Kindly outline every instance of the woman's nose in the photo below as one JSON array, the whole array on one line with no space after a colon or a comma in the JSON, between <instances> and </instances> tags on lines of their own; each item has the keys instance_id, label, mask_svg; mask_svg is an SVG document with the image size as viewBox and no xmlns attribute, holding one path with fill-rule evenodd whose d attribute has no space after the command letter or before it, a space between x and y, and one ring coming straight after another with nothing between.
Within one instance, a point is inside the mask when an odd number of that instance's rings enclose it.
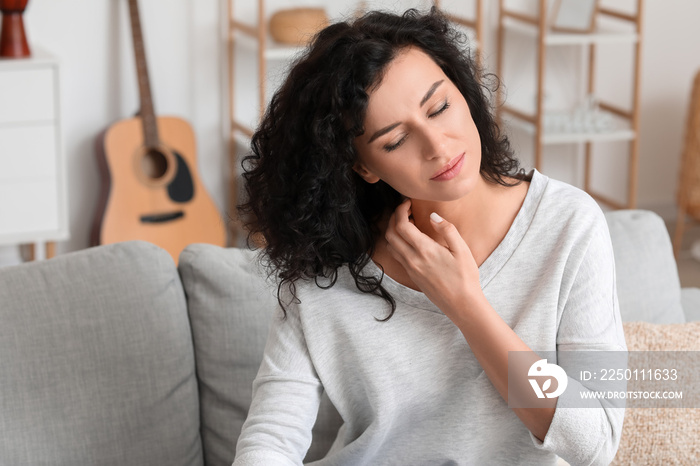
<instances>
[{"instance_id":1,"label":"woman's nose","mask_svg":"<svg viewBox=\"0 0 700 466\"><path fill-rule=\"evenodd\" d=\"M427 125L423 132L423 156L428 159L438 158L446 154L446 138L442 130L436 126Z\"/></svg>"}]
</instances>

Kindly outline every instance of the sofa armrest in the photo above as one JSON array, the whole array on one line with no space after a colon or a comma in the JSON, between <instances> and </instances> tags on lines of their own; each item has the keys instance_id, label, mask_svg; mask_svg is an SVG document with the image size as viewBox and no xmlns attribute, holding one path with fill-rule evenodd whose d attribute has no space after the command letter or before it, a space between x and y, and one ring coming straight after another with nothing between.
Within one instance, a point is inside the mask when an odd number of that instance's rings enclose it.
<instances>
[{"instance_id":1,"label":"sofa armrest","mask_svg":"<svg viewBox=\"0 0 700 466\"><path fill-rule=\"evenodd\" d=\"M657 323L685 323L681 302L680 281L668 231L663 220L655 213L645 210L617 210L605 214L609 229L615 258L617 289L622 321L643 321Z\"/></svg>"},{"instance_id":2,"label":"sofa armrest","mask_svg":"<svg viewBox=\"0 0 700 466\"><path fill-rule=\"evenodd\" d=\"M691 287L681 288L681 296L682 306L685 314L686 322L700 321L700 288Z\"/></svg>"}]
</instances>

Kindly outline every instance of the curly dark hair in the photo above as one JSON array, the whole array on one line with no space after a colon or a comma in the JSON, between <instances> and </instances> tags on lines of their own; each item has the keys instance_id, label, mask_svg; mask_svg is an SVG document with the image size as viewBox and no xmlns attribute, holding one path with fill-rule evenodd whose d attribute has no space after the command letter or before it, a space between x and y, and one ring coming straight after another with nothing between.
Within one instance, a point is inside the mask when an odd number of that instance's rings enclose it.
<instances>
[{"instance_id":1,"label":"curly dark hair","mask_svg":"<svg viewBox=\"0 0 700 466\"><path fill-rule=\"evenodd\" d=\"M299 279L314 280L320 288L331 288L337 280L338 268L347 264L358 289L381 297L392 307L386 321L396 310L395 301L380 283L383 277L366 276L361 273L370 260L379 234L378 222L386 213L394 210L402 202L403 196L383 181L372 184L366 182L352 169L358 157L352 141L364 132L363 125L371 89L379 83L387 66L398 53L411 45L422 49L436 62L464 96L481 139L481 176L489 182L512 186L504 177L516 175L520 165L513 156L508 139L501 132L493 117L490 97L497 88L498 80L494 75L482 73L470 55L466 36L457 30L436 7L425 14L411 8L401 15L374 11L352 21L332 24L319 32L304 53L293 65L285 81L272 98L262 121L252 137L252 153L243 159L246 202L237 207L248 231L248 244L252 237L263 238L264 248L263 261L270 272L278 277L277 299L286 315L285 306L281 299L282 286L287 284L293 300L297 301L295 282ZM485 84L487 78L496 82L492 87Z\"/></svg>"}]
</instances>

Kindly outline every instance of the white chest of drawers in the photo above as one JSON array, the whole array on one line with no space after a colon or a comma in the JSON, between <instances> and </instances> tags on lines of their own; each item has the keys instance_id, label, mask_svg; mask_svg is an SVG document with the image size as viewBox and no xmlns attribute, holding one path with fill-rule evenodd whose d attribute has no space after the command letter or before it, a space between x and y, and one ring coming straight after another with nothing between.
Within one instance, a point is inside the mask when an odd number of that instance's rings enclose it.
<instances>
[{"instance_id":1,"label":"white chest of drawers","mask_svg":"<svg viewBox=\"0 0 700 466\"><path fill-rule=\"evenodd\" d=\"M0 245L27 243L37 243L37 259L43 258L43 244L48 241L63 240L69 238L66 187L66 168L64 158L60 115L59 64L56 58L39 50L33 50L33 57L25 59L0 59Z\"/></svg>"}]
</instances>

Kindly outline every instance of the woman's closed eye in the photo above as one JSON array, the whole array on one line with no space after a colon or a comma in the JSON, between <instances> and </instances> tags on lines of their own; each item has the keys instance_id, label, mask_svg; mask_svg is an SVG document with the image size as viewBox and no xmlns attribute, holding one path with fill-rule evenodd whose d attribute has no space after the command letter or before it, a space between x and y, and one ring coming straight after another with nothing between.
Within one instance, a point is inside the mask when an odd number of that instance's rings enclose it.
<instances>
[{"instance_id":1,"label":"woman's closed eye","mask_svg":"<svg viewBox=\"0 0 700 466\"><path fill-rule=\"evenodd\" d=\"M390 152L396 149L403 144L404 141L406 140L407 136L404 136L397 142L393 144L389 144L384 146L384 148L386 152Z\"/></svg>"},{"instance_id":2,"label":"woman's closed eye","mask_svg":"<svg viewBox=\"0 0 700 466\"><path fill-rule=\"evenodd\" d=\"M449 108L450 104L446 99L443 104L438 110L433 113L430 114L429 117L432 118L439 115L445 111Z\"/></svg>"},{"instance_id":3,"label":"woman's closed eye","mask_svg":"<svg viewBox=\"0 0 700 466\"><path fill-rule=\"evenodd\" d=\"M404 135L400 140L393 144L389 144L384 146L385 151L390 152L396 149L404 143L408 135ZM441 114L449 108L450 104L446 99L441 107L436 111L428 115L429 118L433 118Z\"/></svg>"}]
</instances>

